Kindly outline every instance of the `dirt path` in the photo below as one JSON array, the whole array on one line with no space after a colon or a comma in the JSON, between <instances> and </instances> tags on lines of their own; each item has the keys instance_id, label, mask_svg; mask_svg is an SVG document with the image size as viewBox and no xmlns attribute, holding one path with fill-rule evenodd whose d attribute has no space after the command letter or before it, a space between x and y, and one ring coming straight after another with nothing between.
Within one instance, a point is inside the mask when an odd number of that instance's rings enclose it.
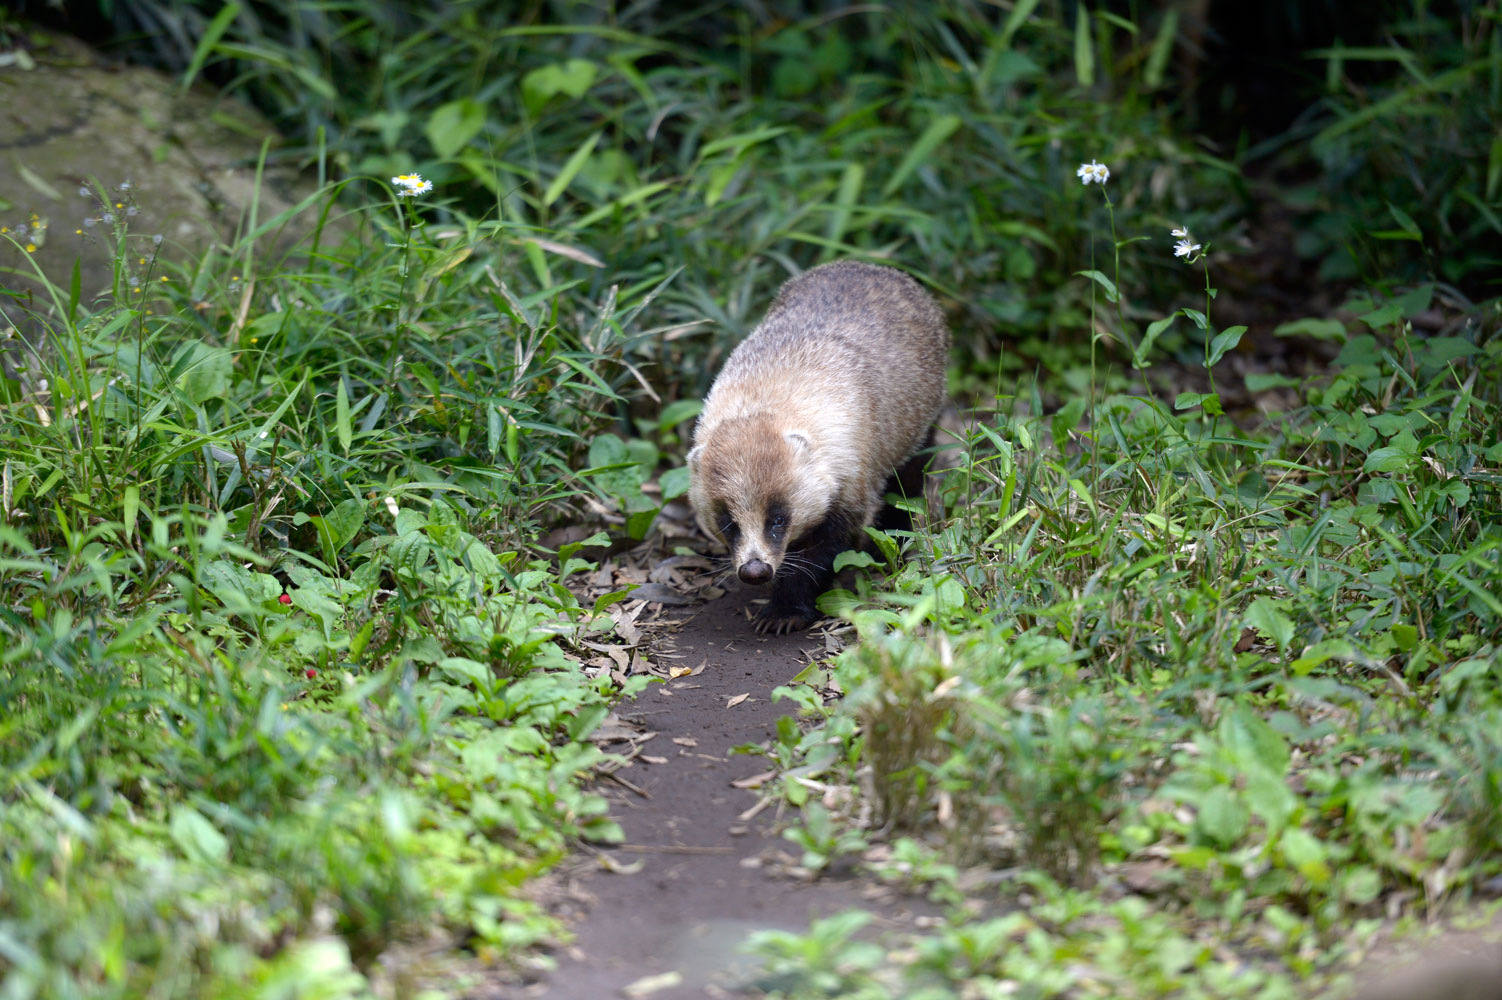
<instances>
[{"instance_id":1,"label":"dirt path","mask_svg":"<svg viewBox=\"0 0 1502 1000\"><path fill-rule=\"evenodd\" d=\"M607 852L617 866L641 865L629 874L609 873L601 866L576 886L594 900L552 978L525 989L520 996L561 1000L624 996L622 988L645 977L676 972L682 981L649 993L651 1000L686 1000L731 995L730 984L743 981L754 965L737 950L748 933L761 927L805 931L810 919L853 907L872 908L894 924L911 921L911 908L898 901L874 902L876 893L855 880L804 883L766 872L756 861L768 849L797 853L778 836L771 808L748 821L739 817L756 803L755 793L732 787L731 782L769 769L765 757L730 753L735 746L768 740L778 717L793 710L788 701L771 702L771 690L796 675L822 646L802 633L785 637L757 637L743 615L743 597L734 593L705 606L672 638L682 665L693 666L707 659L703 672L652 687L619 713L659 734L642 748L647 755L667 758L665 763L635 765L621 774L650 797L611 791L612 813L625 829L627 846ZM730 708L726 704L743 693L748 696Z\"/></svg>"}]
</instances>

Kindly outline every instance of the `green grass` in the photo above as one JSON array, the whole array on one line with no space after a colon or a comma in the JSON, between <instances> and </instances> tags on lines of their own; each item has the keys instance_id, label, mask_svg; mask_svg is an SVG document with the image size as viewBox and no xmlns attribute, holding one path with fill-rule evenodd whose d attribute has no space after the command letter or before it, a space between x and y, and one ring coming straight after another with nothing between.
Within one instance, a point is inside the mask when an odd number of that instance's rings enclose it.
<instances>
[{"instance_id":1,"label":"green grass","mask_svg":"<svg viewBox=\"0 0 1502 1000\"><path fill-rule=\"evenodd\" d=\"M955 903L948 925L901 951L900 963L870 962L833 986L815 970L836 959L822 949L788 996L942 996L1015 984L1025 996L1294 995L1335 982L1394 919L1431 918L1467 903L1502 867L1494 820L1502 778L1502 559L1502 343L1495 337L1414 337L1410 320L1432 304L1432 284L1383 303L1354 297L1348 322L1318 327L1342 346L1327 376L1263 381L1297 387L1302 405L1240 428L1192 393L1178 413L1156 399L1118 395L1043 419L1017 404L976 425L944 483L948 516L903 541L909 557L896 574L825 599L859 624L863 641L833 664L832 676L847 697L783 755L802 777L869 788L878 807L871 822L910 834L901 864L872 852L871 870L905 883L926 867L936 898ZM820 810L791 835L815 869L869 841ZM978 922L975 905L995 904L994 890L975 892L945 861L1008 871L1001 894L1025 911ZM786 970L789 943L761 942L771 968ZM814 717L826 714L821 701L786 690Z\"/></svg>"},{"instance_id":2,"label":"green grass","mask_svg":"<svg viewBox=\"0 0 1502 1000\"><path fill-rule=\"evenodd\" d=\"M190 44L151 55L257 100L292 136L283 152L327 182L308 203L187 261L119 222L94 229L116 256L113 292L92 301L63 273L36 299L5 289L2 328L14 324L0 402L0 993L20 997L457 995L490 964L546 962L534 945L561 932L526 889L578 839L619 835L586 781L600 757L586 738L625 691L580 666L582 640L610 629L615 593L583 607L569 584L592 564L540 539L604 506L616 541L644 537L658 508L687 489L681 456L700 394L787 272L842 254L876 255L914 271L947 302L956 338L952 384L975 416L922 532L876 540L881 567L828 605L857 622L864 642L809 676L835 676L847 698L829 711L809 686L783 688L811 717L778 729L776 762L873 798L871 829L789 780L781 791L802 817L787 833L811 869L859 852L874 875L934 895L948 916L905 949L873 951L847 916L757 943L784 996L1292 995L1339 978L1375 929L1462 913L1502 863L1502 684L1502 345L1490 280L1499 155L1476 122L1496 119L1502 64L1484 13L1456 28L1417 8L1394 17L1388 53L1320 53L1329 93L1287 141L1233 153L1183 131L1172 18L1127 19L1053 2L759 22L740 10L540 10L523 24L468 5L339 9L137 2L121 8L181 18ZM1238 344L1266 333L1223 324L1219 281L1245 299L1269 170L1303 265L1344 309L1278 317L1295 350L1331 360L1314 376L1255 370L1244 379L1261 410L1227 413ZM1166 233L1184 225L1211 254L1186 271ZM386 180L416 169L437 184L424 198L396 199ZM1109 206L1074 174L1089 159L1110 165ZM1186 389L1173 398L1144 397L1134 362ZM1405 171L1415 145L1447 152ZM1347 78L1352 59L1395 72ZM26 270L24 245L7 243L5 261Z\"/></svg>"}]
</instances>

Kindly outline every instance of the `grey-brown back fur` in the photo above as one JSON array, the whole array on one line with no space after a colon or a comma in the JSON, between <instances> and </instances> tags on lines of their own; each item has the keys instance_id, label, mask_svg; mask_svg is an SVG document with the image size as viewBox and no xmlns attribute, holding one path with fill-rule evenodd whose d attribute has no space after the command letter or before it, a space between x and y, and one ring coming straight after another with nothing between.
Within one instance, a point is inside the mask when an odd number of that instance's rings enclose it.
<instances>
[{"instance_id":1,"label":"grey-brown back fur","mask_svg":"<svg viewBox=\"0 0 1502 1000\"><path fill-rule=\"evenodd\" d=\"M826 504L832 499L859 521L870 524L880 503L880 490L889 474L922 446L943 401L949 337L941 309L913 278L893 268L856 261L839 261L819 266L785 283L761 323L734 351L714 383L696 431L696 443L713 453L717 427L769 415L780 430L806 434L813 446L813 468L799 469L800 485L822 487ZM693 501L702 512L704 486L720 491L715 484L698 484ZM742 482L734 492L755 491L756 482ZM724 469L726 456L716 454L717 465Z\"/></svg>"}]
</instances>

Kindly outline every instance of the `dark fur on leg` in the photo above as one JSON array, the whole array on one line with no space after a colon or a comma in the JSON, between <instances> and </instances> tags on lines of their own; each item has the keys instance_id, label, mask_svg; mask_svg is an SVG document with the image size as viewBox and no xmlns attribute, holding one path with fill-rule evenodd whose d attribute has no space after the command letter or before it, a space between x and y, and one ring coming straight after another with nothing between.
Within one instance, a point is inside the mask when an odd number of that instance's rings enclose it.
<instances>
[{"instance_id":1,"label":"dark fur on leg","mask_svg":"<svg viewBox=\"0 0 1502 1000\"><path fill-rule=\"evenodd\" d=\"M931 425L921 446L886 482L883 495L892 494L911 500L925 498L926 471L933 456L934 429ZM882 531L894 530L907 531L912 529L912 518L908 512L886 502L878 515L875 526Z\"/></svg>"},{"instance_id":2,"label":"dark fur on leg","mask_svg":"<svg viewBox=\"0 0 1502 1000\"><path fill-rule=\"evenodd\" d=\"M855 521L845 512L832 511L824 521L803 537L798 548L787 553L773 581L770 600L758 614L755 626L759 633L786 634L803 628L822 617L815 605L816 598L830 587L834 577L833 562L837 555L851 547Z\"/></svg>"}]
</instances>

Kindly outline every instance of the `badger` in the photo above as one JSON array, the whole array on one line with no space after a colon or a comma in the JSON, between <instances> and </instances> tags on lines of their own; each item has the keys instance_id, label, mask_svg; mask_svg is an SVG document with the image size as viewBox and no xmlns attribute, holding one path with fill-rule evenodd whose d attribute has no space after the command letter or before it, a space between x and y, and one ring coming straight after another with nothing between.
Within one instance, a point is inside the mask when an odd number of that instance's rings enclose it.
<instances>
[{"instance_id":1,"label":"badger","mask_svg":"<svg viewBox=\"0 0 1502 1000\"><path fill-rule=\"evenodd\" d=\"M732 352L706 396L688 456L691 504L702 528L725 543L740 581L757 587L771 583L770 599L757 615L756 631L781 634L803 628L819 617L814 601L832 582L834 557L858 543L883 510L886 485L895 476L904 491L921 494L924 454L944 398L949 335L939 304L911 277L890 267L843 259L816 267L785 282L761 323Z\"/></svg>"}]
</instances>

